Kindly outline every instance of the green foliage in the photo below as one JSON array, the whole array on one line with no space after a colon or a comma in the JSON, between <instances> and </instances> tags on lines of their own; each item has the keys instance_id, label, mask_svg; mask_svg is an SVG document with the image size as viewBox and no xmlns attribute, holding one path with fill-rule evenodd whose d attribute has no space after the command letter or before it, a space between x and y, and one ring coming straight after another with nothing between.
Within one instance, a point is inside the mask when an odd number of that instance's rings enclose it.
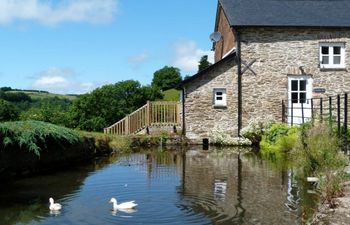
<instances>
[{"instance_id":1,"label":"green foliage","mask_svg":"<svg viewBox=\"0 0 350 225\"><path fill-rule=\"evenodd\" d=\"M17 120L18 118L18 114L19 114L17 109L15 105L7 101L0 99L0 122L5 121L10 121Z\"/></svg>"},{"instance_id":2,"label":"green foliage","mask_svg":"<svg viewBox=\"0 0 350 225\"><path fill-rule=\"evenodd\" d=\"M147 86L141 86L139 82L131 80L123 81L110 85L106 85L100 88L95 89L92 93L79 96L73 103L72 107L70 109L71 127L76 127L83 130L92 131L102 131L102 128L112 124L123 118L128 114L134 111L145 104L149 100L151 101L161 97L161 94L158 88Z\"/></svg>"},{"instance_id":3,"label":"green foliage","mask_svg":"<svg viewBox=\"0 0 350 225\"><path fill-rule=\"evenodd\" d=\"M68 111L71 104L71 100L54 97L53 98L49 98L37 99L30 104L28 109L22 111L20 115L20 120L34 120L41 121L63 126L70 126L70 119Z\"/></svg>"},{"instance_id":4,"label":"green foliage","mask_svg":"<svg viewBox=\"0 0 350 225\"><path fill-rule=\"evenodd\" d=\"M186 80L192 77L191 75L185 75L183 80Z\"/></svg>"},{"instance_id":5,"label":"green foliage","mask_svg":"<svg viewBox=\"0 0 350 225\"><path fill-rule=\"evenodd\" d=\"M199 62L198 67L198 73L206 69L212 65L213 64L209 62L208 59L208 55L203 55L205 56L202 56Z\"/></svg>"},{"instance_id":6,"label":"green foliage","mask_svg":"<svg viewBox=\"0 0 350 225\"><path fill-rule=\"evenodd\" d=\"M31 97L25 93L24 92L20 92L0 91L0 98L10 102L22 102L26 101L30 102L31 101Z\"/></svg>"},{"instance_id":7,"label":"green foliage","mask_svg":"<svg viewBox=\"0 0 350 225\"><path fill-rule=\"evenodd\" d=\"M93 117L84 121L80 124L79 123L79 128L83 130L90 131L102 131L103 129L103 128L107 127L108 124L106 123L105 119L99 116L94 116L96 117Z\"/></svg>"},{"instance_id":8,"label":"green foliage","mask_svg":"<svg viewBox=\"0 0 350 225\"><path fill-rule=\"evenodd\" d=\"M261 140L260 145L262 155L266 158L272 158L276 160L283 160L287 159L285 154L290 152L296 145L299 137L298 127L292 127L287 124L279 123L275 123L268 129L266 131Z\"/></svg>"},{"instance_id":9,"label":"green foliage","mask_svg":"<svg viewBox=\"0 0 350 225\"><path fill-rule=\"evenodd\" d=\"M0 123L0 145L3 145L5 147L18 146L22 149L26 149L31 152L33 152L38 156L40 156L40 151L42 151L42 148L47 148L46 144L48 141L52 141L56 144L73 144L81 142L81 139L78 133L66 128L43 122L37 121L20 121L16 122L10 122Z\"/></svg>"},{"instance_id":10,"label":"green foliage","mask_svg":"<svg viewBox=\"0 0 350 225\"><path fill-rule=\"evenodd\" d=\"M175 88L179 85L182 80L181 73L180 75L180 71L178 68L165 66L161 69L155 72L153 78L152 82L152 86L157 87L161 90L164 91L168 90L169 89Z\"/></svg>"}]
</instances>

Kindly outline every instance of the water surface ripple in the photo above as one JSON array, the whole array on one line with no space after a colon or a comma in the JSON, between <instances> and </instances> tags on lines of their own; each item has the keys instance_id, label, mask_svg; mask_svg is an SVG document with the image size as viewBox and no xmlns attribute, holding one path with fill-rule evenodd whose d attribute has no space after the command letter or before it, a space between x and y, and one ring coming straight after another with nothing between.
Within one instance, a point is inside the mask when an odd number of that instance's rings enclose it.
<instances>
[{"instance_id":1,"label":"water surface ripple","mask_svg":"<svg viewBox=\"0 0 350 225\"><path fill-rule=\"evenodd\" d=\"M19 180L2 186L0 190L0 225L29 224L75 224L216 224L276 224L280 225L303 224L310 210L314 206L313 197L307 194L306 189L293 179L293 171L272 168L270 164L253 154L240 154L229 151L215 149L208 151L195 150L185 151L150 151L109 158L99 159L93 164L55 173L40 175ZM134 200L140 205L133 211L111 211L111 206L108 202L111 197L115 197L120 202ZM64 206L60 213L50 213L48 209L48 197L53 197Z\"/></svg>"}]
</instances>

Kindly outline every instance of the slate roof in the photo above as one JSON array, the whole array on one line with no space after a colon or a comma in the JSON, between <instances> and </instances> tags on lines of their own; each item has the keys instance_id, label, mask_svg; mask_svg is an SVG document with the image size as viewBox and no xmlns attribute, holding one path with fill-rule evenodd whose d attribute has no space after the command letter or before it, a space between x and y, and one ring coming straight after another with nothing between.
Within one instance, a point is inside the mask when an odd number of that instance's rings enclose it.
<instances>
[{"instance_id":1,"label":"slate roof","mask_svg":"<svg viewBox=\"0 0 350 225\"><path fill-rule=\"evenodd\" d=\"M219 0L220 3L228 19L231 26L236 27L249 26L256 27L266 26L277 27L350 27L350 0Z\"/></svg>"}]
</instances>

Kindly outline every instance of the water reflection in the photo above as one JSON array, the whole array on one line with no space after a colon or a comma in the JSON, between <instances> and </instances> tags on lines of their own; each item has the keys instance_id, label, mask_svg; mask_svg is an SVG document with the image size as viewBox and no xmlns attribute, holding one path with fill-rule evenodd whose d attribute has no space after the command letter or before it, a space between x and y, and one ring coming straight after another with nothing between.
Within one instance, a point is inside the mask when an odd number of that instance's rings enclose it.
<instances>
[{"instance_id":1,"label":"water reflection","mask_svg":"<svg viewBox=\"0 0 350 225\"><path fill-rule=\"evenodd\" d=\"M281 171L275 170L271 170L266 162L260 159L253 154L240 154L223 151L187 151L183 181L183 189L184 203L186 206L190 205L191 209L182 205L178 206L187 210L192 210L196 213L205 213L207 217L211 218L213 223L228 224L301 224L306 218L302 219L302 215L307 214L303 210L301 196L300 195L301 189L293 178L292 170Z\"/></svg>"},{"instance_id":2,"label":"water reflection","mask_svg":"<svg viewBox=\"0 0 350 225\"><path fill-rule=\"evenodd\" d=\"M25 179L0 187L0 224L140 224L289 224L302 224L307 219L315 205L314 196L307 193L307 188L298 183L294 178L292 170L271 168L271 163L263 160L253 153L245 153L239 149L215 149L211 148L208 152L196 149L162 151L158 149L145 151L139 153L102 159L88 166L53 174L48 174ZM138 206L135 210L110 210L110 206L107 202L113 195L122 201L133 199L137 200ZM51 195L64 205L61 214L50 214L48 207L48 199Z\"/></svg>"},{"instance_id":3,"label":"water reflection","mask_svg":"<svg viewBox=\"0 0 350 225\"><path fill-rule=\"evenodd\" d=\"M137 212L137 210L135 209L119 209L117 210L111 210L111 215L116 216L117 216L117 213L120 212L130 214Z\"/></svg>"}]
</instances>

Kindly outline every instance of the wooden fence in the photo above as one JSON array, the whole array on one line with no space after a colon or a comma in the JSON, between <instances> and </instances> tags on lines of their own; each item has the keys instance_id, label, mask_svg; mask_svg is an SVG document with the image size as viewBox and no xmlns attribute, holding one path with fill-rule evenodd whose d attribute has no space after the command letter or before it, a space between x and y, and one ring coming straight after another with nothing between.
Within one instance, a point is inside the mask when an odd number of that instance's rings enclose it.
<instances>
[{"instance_id":1,"label":"wooden fence","mask_svg":"<svg viewBox=\"0 0 350 225\"><path fill-rule=\"evenodd\" d=\"M134 112L130 114L121 120L109 127L104 129L104 133L108 134L121 135L125 135L134 134L139 132L152 126L179 126L181 123L181 115L180 117L181 109L181 104L178 102L160 102L149 102Z\"/></svg>"}]
</instances>

